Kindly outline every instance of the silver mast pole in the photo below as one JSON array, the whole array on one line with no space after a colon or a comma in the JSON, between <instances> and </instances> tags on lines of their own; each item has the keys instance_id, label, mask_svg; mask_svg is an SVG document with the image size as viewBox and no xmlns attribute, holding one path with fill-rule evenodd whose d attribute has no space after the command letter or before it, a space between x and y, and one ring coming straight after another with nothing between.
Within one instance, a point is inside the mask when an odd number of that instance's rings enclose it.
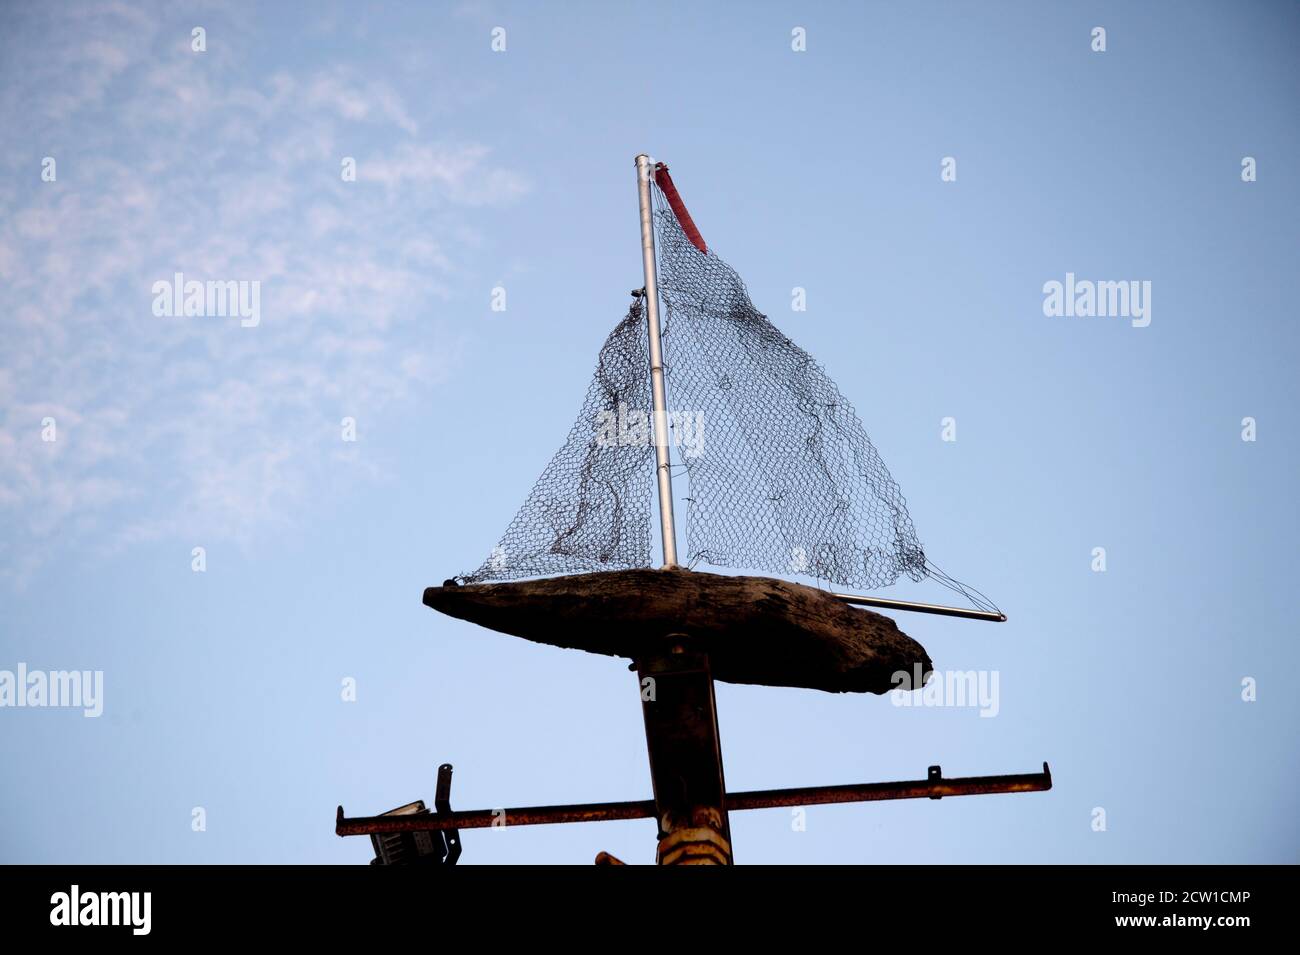
<instances>
[{"instance_id":1,"label":"silver mast pole","mask_svg":"<svg viewBox=\"0 0 1300 955\"><path fill-rule=\"evenodd\" d=\"M646 154L639 154L636 158L640 215L641 238L645 291L644 299L648 320L655 449L664 567L678 567L676 546L669 449L669 439L662 354L651 194L651 160Z\"/></svg>"}]
</instances>

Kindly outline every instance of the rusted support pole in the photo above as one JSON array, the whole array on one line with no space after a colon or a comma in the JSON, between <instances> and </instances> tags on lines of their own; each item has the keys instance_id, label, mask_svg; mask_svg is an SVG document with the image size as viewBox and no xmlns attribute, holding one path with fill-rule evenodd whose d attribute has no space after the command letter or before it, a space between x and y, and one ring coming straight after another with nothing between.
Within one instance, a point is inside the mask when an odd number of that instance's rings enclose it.
<instances>
[{"instance_id":1,"label":"rusted support pole","mask_svg":"<svg viewBox=\"0 0 1300 955\"><path fill-rule=\"evenodd\" d=\"M939 766L930 766L927 780L842 785L742 792L727 795L728 805L731 810L741 810L921 798L938 799L957 796L1046 791L1052 788L1051 772L1045 761L1042 773L1013 774L945 779Z\"/></svg>"},{"instance_id":2,"label":"rusted support pole","mask_svg":"<svg viewBox=\"0 0 1300 955\"><path fill-rule=\"evenodd\" d=\"M728 865L733 862L713 683L706 652L691 647L688 637L670 634L662 649L643 655L636 663L639 680L659 835L657 862L662 865L687 864Z\"/></svg>"},{"instance_id":3,"label":"rusted support pole","mask_svg":"<svg viewBox=\"0 0 1300 955\"><path fill-rule=\"evenodd\" d=\"M650 800L532 807L454 811L448 814L393 816L347 817L339 806L336 822L336 835L344 836L413 831L430 831L454 828L461 829L488 828L501 825L514 826L609 821L654 818L654 803Z\"/></svg>"},{"instance_id":4,"label":"rusted support pole","mask_svg":"<svg viewBox=\"0 0 1300 955\"><path fill-rule=\"evenodd\" d=\"M960 796L1048 791L1053 787L1049 766L1044 762L1042 773L1012 774L974 777L944 778L938 767L932 767L926 780L871 783L728 793L725 798L728 811L917 798L939 799ZM412 831L431 831L456 828L487 828L504 820L509 825L532 825L656 818L656 806L653 800L531 807L500 810L485 809L430 815L346 817L339 806L335 834L345 836Z\"/></svg>"}]
</instances>

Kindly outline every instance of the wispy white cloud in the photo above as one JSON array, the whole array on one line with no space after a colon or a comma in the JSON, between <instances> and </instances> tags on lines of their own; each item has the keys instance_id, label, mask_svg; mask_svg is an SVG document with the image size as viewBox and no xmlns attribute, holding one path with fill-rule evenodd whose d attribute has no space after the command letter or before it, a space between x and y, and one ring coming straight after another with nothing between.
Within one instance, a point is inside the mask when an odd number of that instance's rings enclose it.
<instances>
[{"instance_id":1,"label":"wispy white cloud","mask_svg":"<svg viewBox=\"0 0 1300 955\"><path fill-rule=\"evenodd\" d=\"M398 95L384 83L361 78L351 71L321 72L313 76L301 91L302 98L309 108L332 110L339 116L350 121L371 121L391 124L409 134L417 133L416 124Z\"/></svg>"},{"instance_id":2,"label":"wispy white cloud","mask_svg":"<svg viewBox=\"0 0 1300 955\"><path fill-rule=\"evenodd\" d=\"M393 188L437 186L452 200L471 205L487 204L512 200L524 194L529 186L523 175L504 168L485 168L489 150L480 145L461 145L405 144L387 157L380 157L366 163L361 172L361 178Z\"/></svg>"},{"instance_id":3,"label":"wispy white cloud","mask_svg":"<svg viewBox=\"0 0 1300 955\"><path fill-rule=\"evenodd\" d=\"M81 533L121 543L164 535L251 540L315 507L322 473L346 465L359 479L378 476L377 463L338 440L344 414L363 420L427 393L454 359L454 342L428 314L457 275L457 240L480 208L513 201L529 189L524 175L499 163L482 144L427 131L396 88L346 64L250 75L235 56L196 54L137 9L109 3L86 6L58 30L29 30L0 43L0 126L21 131L0 153L0 316L7 342L0 367L0 574L29 574L53 543ZM152 284L180 271L192 280L259 280L262 323L243 329L236 317L159 318L152 313ZM57 160L57 182L40 182L39 158L49 153ZM357 159L357 182L339 176L343 156ZM42 441L41 421L57 420L57 441ZM221 33L214 14L208 36Z\"/></svg>"}]
</instances>

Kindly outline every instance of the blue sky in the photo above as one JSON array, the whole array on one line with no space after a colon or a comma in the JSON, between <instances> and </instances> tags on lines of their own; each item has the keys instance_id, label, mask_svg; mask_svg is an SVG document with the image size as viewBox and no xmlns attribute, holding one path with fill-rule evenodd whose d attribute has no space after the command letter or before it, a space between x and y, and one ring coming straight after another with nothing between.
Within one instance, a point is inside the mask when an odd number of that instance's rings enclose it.
<instances>
[{"instance_id":1,"label":"blue sky","mask_svg":"<svg viewBox=\"0 0 1300 955\"><path fill-rule=\"evenodd\" d=\"M1297 508L1295 275L1300 14L1293 4L388 4L386 5L58 4L6 8L0 25L0 669L103 670L104 715L86 720L77 709L0 708L0 860L19 862L366 862L369 843L332 836L334 806L362 815L432 795L437 764L456 764L453 806L473 808L648 797L650 790L635 678L621 661L533 645L436 615L419 603L422 588L479 565L572 423L602 341L641 282L632 157L644 150L667 163L706 240L745 278L756 306L827 367L902 488L927 554L1008 611L1006 625L900 616L942 669L998 671L998 717L967 708L898 708L886 698L719 685L726 781L732 790L917 778L936 762L950 776L1054 769L1052 793L812 808L802 832L781 809L732 816L738 862L1297 862L1297 701L1283 681L1299 664L1293 607ZM652 860L652 822L467 832L463 863ZM1044 316L1043 283L1078 278L1152 282L1152 323ZM262 319L154 316L151 286L179 271L199 280L259 280ZM943 601L946 591L910 584L891 593ZM807 289L807 312L791 311L791 288ZM957 181L940 181L942 158L956 158ZM340 440L342 418L356 419L357 441ZM1107 51L1091 50L1093 27L1106 27Z\"/></svg>"}]
</instances>

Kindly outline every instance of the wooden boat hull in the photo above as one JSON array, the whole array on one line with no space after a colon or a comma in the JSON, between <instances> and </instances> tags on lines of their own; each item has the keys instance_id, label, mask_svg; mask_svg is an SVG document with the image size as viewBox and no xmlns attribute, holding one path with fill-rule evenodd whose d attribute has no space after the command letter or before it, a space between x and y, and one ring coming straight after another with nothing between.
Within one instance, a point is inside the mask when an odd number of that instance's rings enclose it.
<instances>
[{"instance_id":1,"label":"wooden boat hull","mask_svg":"<svg viewBox=\"0 0 1300 955\"><path fill-rule=\"evenodd\" d=\"M536 642L635 660L649 651L660 651L671 634L683 634L708 651L713 677L724 682L819 689L824 691L884 693L898 686L897 673L929 675L933 664L922 646L899 630L892 618L853 607L815 588L772 578L722 575L684 570L635 569L511 582L426 588L423 603L445 614Z\"/></svg>"}]
</instances>

